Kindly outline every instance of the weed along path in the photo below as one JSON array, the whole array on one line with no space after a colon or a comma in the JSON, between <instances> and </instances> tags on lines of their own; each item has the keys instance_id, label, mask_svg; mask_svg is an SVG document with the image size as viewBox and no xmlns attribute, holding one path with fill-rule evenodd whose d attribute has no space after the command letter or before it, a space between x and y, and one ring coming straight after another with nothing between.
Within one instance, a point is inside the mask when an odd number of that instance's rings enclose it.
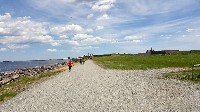
<instances>
[{"instance_id":1,"label":"weed along path","mask_svg":"<svg viewBox=\"0 0 200 112\"><path fill-rule=\"evenodd\" d=\"M43 112L46 111L59 112L70 111L79 111L83 112L94 111L134 111L172 111L187 112L185 111L200 112L200 94L199 85L193 85L179 81L175 80L168 80L160 79L156 78L163 73L174 71L178 71L181 69L174 69L170 68L166 69L150 70L143 71L145 70L124 71L120 70L106 70L101 68L93 63L94 62L89 60L83 65L78 65L73 67L71 72L66 71L58 75L51 78L51 79L36 85L33 87L21 93L12 99L7 101L0 105L0 112L17 112L28 111L26 112L39 111Z\"/></svg>"}]
</instances>

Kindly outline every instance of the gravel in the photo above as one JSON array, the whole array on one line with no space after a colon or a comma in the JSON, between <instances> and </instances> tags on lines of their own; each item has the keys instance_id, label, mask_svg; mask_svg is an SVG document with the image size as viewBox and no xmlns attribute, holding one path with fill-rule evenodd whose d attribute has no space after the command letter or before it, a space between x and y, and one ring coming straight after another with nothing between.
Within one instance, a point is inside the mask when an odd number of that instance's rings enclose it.
<instances>
[{"instance_id":1,"label":"gravel","mask_svg":"<svg viewBox=\"0 0 200 112\"><path fill-rule=\"evenodd\" d=\"M19 94L15 97L8 101L0 105L0 112L24 112L22 111L31 112L52 112L75 111L87 112L90 111L149 111L155 112L160 111L169 112L173 111L180 112L200 112L200 85L195 85L180 81L171 79L166 80L157 78L159 76L163 73L182 70L181 68L170 68L147 70L128 70L124 71L120 70L106 70L96 65L90 59L83 65L77 65L73 67L71 72L66 71L57 75L46 81L36 85L29 89Z\"/></svg>"}]
</instances>

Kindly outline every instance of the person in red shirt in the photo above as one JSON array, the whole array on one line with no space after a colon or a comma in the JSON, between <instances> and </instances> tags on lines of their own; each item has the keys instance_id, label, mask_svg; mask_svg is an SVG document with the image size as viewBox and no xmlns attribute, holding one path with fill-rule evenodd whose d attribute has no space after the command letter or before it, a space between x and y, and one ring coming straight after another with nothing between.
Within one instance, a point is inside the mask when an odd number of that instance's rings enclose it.
<instances>
[{"instance_id":1,"label":"person in red shirt","mask_svg":"<svg viewBox=\"0 0 200 112\"><path fill-rule=\"evenodd\" d=\"M69 68L69 72L70 72L73 65L73 62L70 60L67 64Z\"/></svg>"}]
</instances>

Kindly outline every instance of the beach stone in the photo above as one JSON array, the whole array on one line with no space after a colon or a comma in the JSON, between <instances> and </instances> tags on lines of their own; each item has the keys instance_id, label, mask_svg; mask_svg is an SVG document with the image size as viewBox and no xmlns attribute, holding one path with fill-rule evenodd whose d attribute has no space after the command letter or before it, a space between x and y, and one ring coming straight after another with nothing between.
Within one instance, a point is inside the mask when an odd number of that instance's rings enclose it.
<instances>
[{"instance_id":1,"label":"beach stone","mask_svg":"<svg viewBox=\"0 0 200 112\"><path fill-rule=\"evenodd\" d=\"M13 79L9 78L4 78L4 79L0 81L0 85L3 85L11 81Z\"/></svg>"},{"instance_id":2,"label":"beach stone","mask_svg":"<svg viewBox=\"0 0 200 112\"><path fill-rule=\"evenodd\" d=\"M19 74L16 74L12 76L11 79L14 80L18 79L20 76Z\"/></svg>"},{"instance_id":3,"label":"beach stone","mask_svg":"<svg viewBox=\"0 0 200 112\"><path fill-rule=\"evenodd\" d=\"M4 84L9 82L10 81L14 81L20 77L28 76L32 77L38 74L45 72L51 71L59 68L62 67L62 64L53 64L55 65L50 65L38 66L31 68L20 68L19 70L19 68L14 71L10 71L2 72L0 74L0 78L1 84ZM7 80L10 79L12 80Z\"/></svg>"}]
</instances>

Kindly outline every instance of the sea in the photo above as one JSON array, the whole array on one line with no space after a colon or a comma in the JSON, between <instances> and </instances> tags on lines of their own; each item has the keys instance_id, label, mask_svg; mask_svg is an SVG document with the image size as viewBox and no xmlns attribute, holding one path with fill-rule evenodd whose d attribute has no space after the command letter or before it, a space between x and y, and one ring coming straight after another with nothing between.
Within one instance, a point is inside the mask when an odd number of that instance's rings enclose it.
<instances>
[{"instance_id":1,"label":"sea","mask_svg":"<svg viewBox=\"0 0 200 112\"><path fill-rule=\"evenodd\" d=\"M68 62L68 60L35 60L31 61L6 61L0 62L0 73L3 72L9 71L13 71L20 68L32 68L37 66L52 65L58 63Z\"/></svg>"}]
</instances>

